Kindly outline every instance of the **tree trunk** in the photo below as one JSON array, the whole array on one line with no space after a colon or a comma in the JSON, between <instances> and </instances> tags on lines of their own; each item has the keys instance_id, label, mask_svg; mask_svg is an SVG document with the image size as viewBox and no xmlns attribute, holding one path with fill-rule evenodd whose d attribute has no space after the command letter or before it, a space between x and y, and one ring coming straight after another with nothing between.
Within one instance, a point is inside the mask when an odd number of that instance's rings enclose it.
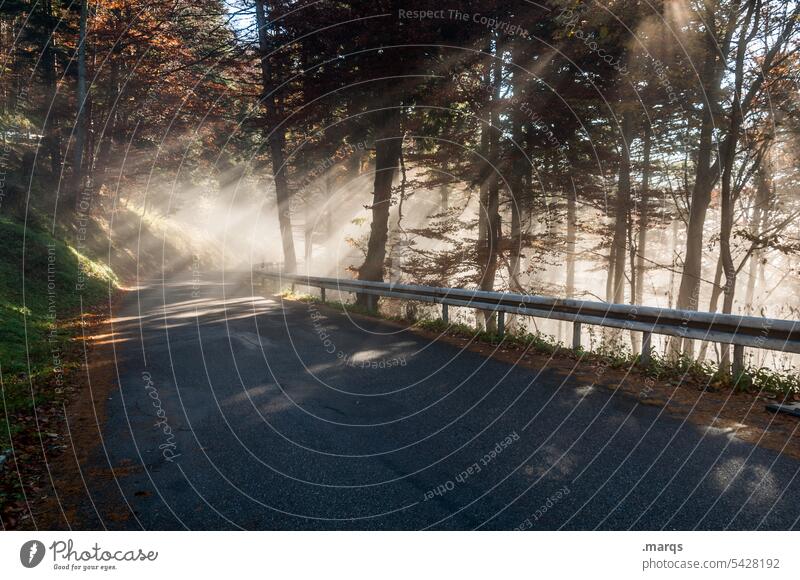
<instances>
[{"instance_id":1,"label":"tree trunk","mask_svg":"<svg viewBox=\"0 0 800 580\"><path fill-rule=\"evenodd\" d=\"M728 314L732 313L735 294L738 270L734 263L731 246L731 239L733 232L735 206L737 195L732 184L737 145L742 123L742 111L741 106L744 77L744 62L747 45L745 33L748 29L756 8L754 2L750 2L738 42L735 61L734 86L728 134L721 152L722 180L720 191L721 205L720 238L720 255L726 280L724 288L723 313ZM730 344L721 344L720 368L728 371L730 364Z\"/></svg>"},{"instance_id":2,"label":"tree trunk","mask_svg":"<svg viewBox=\"0 0 800 580\"><path fill-rule=\"evenodd\" d=\"M717 312L718 300L722 292L721 280L723 268L723 264L721 259L718 259L715 274L714 281L709 302L709 312ZM709 343L708 341L703 341L701 345L697 360L702 362L705 359Z\"/></svg>"},{"instance_id":3,"label":"tree trunk","mask_svg":"<svg viewBox=\"0 0 800 580\"><path fill-rule=\"evenodd\" d=\"M723 63L718 62L716 41L712 32L706 31L706 55L703 68L703 86L705 91L695 180L691 196L684 263L676 305L678 309L697 311L702 273L703 233L707 212L711 199L711 192L718 176L718 164L711 164L713 149L714 113L718 105L717 97ZM693 351L693 341L676 338L671 341L670 354L675 355L681 352L690 357Z\"/></svg>"},{"instance_id":4,"label":"tree trunk","mask_svg":"<svg viewBox=\"0 0 800 580\"><path fill-rule=\"evenodd\" d=\"M442 183L439 188L440 202L440 212L446 212L449 208L449 203L450 185L447 183Z\"/></svg>"},{"instance_id":5,"label":"tree trunk","mask_svg":"<svg viewBox=\"0 0 800 580\"><path fill-rule=\"evenodd\" d=\"M60 177L62 161L61 142L58 117L55 111L55 101L57 93L57 80L55 43L55 38L53 34L42 51L42 61L43 71L47 88L49 113L46 119L45 138L46 150L50 158L50 171L54 178ZM50 23L53 16L52 1L46 0L42 5L46 23Z\"/></svg>"},{"instance_id":6,"label":"tree trunk","mask_svg":"<svg viewBox=\"0 0 800 580\"><path fill-rule=\"evenodd\" d=\"M512 292L522 292L523 288L520 279L521 249L522 240L521 213L518 204L512 200L511 214L510 235L511 243L509 265L509 287Z\"/></svg>"},{"instance_id":7,"label":"tree trunk","mask_svg":"<svg viewBox=\"0 0 800 580\"><path fill-rule=\"evenodd\" d=\"M679 223L677 219L673 219L671 226L671 260L670 277L668 293L668 307L673 309L675 302L675 283L677 264L678 236L678 229Z\"/></svg>"},{"instance_id":8,"label":"tree trunk","mask_svg":"<svg viewBox=\"0 0 800 580\"><path fill-rule=\"evenodd\" d=\"M614 285L614 269L616 261L616 244L614 244L612 238L612 243L609 249L607 260L606 296L606 302L612 303L614 297L613 293Z\"/></svg>"},{"instance_id":9,"label":"tree trunk","mask_svg":"<svg viewBox=\"0 0 800 580\"><path fill-rule=\"evenodd\" d=\"M481 126L480 147L480 152L482 157L487 160L480 163L482 167L480 171L478 219L477 252L477 258L478 266L481 270L485 269L489 244L488 243L489 222L488 213L489 187L489 177L488 172L492 171L489 160L489 135L491 128L485 123ZM476 309L476 326L483 329L484 321L484 317L482 311ZM488 79L488 73L484 76Z\"/></svg>"},{"instance_id":10,"label":"tree trunk","mask_svg":"<svg viewBox=\"0 0 800 580\"><path fill-rule=\"evenodd\" d=\"M77 108L75 126L75 136L73 154L73 175L74 199L76 205L84 182L83 167L83 158L86 139L86 115L85 111L87 98L86 69L86 47L88 16L88 0L82 0L81 4L78 46L78 71L76 96Z\"/></svg>"},{"instance_id":11,"label":"tree trunk","mask_svg":"<svg viewBox=\"0 0 800 580\"><path fill-rule=\"evenodd\" d=\"M630 249L630 303L636 305L643 305L643 287L645 263L645 256L647 237L647 212L649 181L649 173L651 138L651 127L646 120L643 142L643 154L641 192L637 238L634 242L633 216L630 216L629 223ZM631 331L631 340L634 354L641 352L640 340L641 336L639 332Z\"/></svg>"},{"instance_id":12,"label":"tree trunk","mask_svg":"<svg viewBox=\"0 0 800 580\"><path fill-rule=\"evenodd\" d=\"M95 190L100 191L108 178L108 168L116 149L118 140L119 120L118 108L112 105L104 124L104 128L100 135L101 144L92 178ZM118 83L119 73L119 62L116 54L112 54L111 59L109 81L110 90L108 100L111 104L116 103L119 96L119 87Z\"/></svg>"},{"instance_id":13,"label":"tree trunk","mask_svg":"<svg viewBox=\"0 0 800 580\"><path fill-rule=\"evenodd\" d=\"M271 157L276 194L278 218L284 257L284 271L288 273L296 272L296 259L290 211L291 196L288 185L286 161L285 156L285 133L282 123L282 104L279 98L273 93L268 100L271 105L271 113L268 124L271 131L268 140ZM259 43L261 71L262 76L263 96L266 97L270 92L273 81L268 59L271 48L267 34L267 20L264 0L256 0L255 4Z\"/></svg>"},{"instance_id":14,"label":"tree trunk","mask_svg":"<svg viewBox=\"0 0 800 580\"><path fill-rule=\"evenodd\" d=\"M733 151L734 147L730 147L728 153L730 159L726 159L721 192L720 252L720 259L725 277L725 284L723 288L724 295L722 313L731 314L736 287L737 269L734 263L731 248L731 240L734 217L734 201L731 189L731 177L733 162ZM730 344L721 344L720 370L728 370L730 363Z\"/></svg>"},{"instance_id":15,"label":"tree trunk","mask_svg":"<svg viewBox=\"0 0 800 580\"><path fill-rule=\"evenodd\" d=\"M402 149L402 139L400 123L401 116L398 107L383 110L379 117L380 120L376 128L375 150L376 155L371 227L366 258L359 270L359 280L382 281L383 277L388 233L392 185L398 166ZM359 294L357 303L362 306L369 306L369 295Z\"/></svg>"},{"instance_id":16,"label":"tree trunk","mask_svg":"<svg viewBox=\"0 0 800 580\"><path fill-rule=\"evenodd\" d=\"M490 155L490 149L489 142L491 129L485 120L481 127L480 142L479 146L482 159L480 166L478 225L478 249L479 259L482 265L486 258L481 258L483 250L482 245L486 244L489 220L487 211L489 192L489 176L492 171ZM491 64L487 63L484 68L483 75L483 82L487 87L491 82ZM486 109L491 118L490 111L492 104L491 99ZM487 54L491 53L491 45L484 50Z\"/></svg>"},{"instance_id":17,"label":"tree trunk","mask_svg":"<svg viewBox=\"0 0 800 580\"><path fill-rule=\"evenodd\" d=\"M566 295L569 299L575 296L575 278L576 246L577 206L576 191L573 183L572 186L567 192L567 223L566 246Z\"/></svg>"},{"instance_id":18,"label":"tree trunk","mask_svg":"<svg viewBox=\"0 0 800 580\"><path fill-rule=\"evenodd\" d=\"M499 212L499 185L494 169L488 179L488 197L486 210L488 228L486 237L485 260L479 286L482 291L493 291L498 264L499 250L499 243L502 238L501 231L501 222ZM496 328L495 314L484 310L485 329L489 332L494 332ZM492 159L496 159L497 139L497 129L492 129L493 134L490 140L490 148L492 152Z\"/></svg>"},{"instance_id":19,"label":"tree trunk","mask_svg":"<svg viewBox=\"0 0 800 580\"><path fill-rule=\"evenodd\" d=\"M511 243L509 265L509 282L510 290L514 292L522 292L522 285L519 278L522 249L522 228L521 223L522 205L525 199L524 190L524 177L528 163L525 153L525 136L524 132L525 118L520 106L511 104L510 116L512 123L512 141L510 148L511 162L508 177L509 195L511 203L511 229L510 233ZM514 96L519 99L523 98L526 80L525 73L519 69L515 69L513 74L512 87ZM522 42L517 39L514 43L512 60L517 63L522 63L525 59Z\"/></svg>"},{"instance_id":20,"label":"tree trunk","mask_svg":"<svg viewBox=\"0 0 800 580\"><path fill-rule=\"evenodd\" d=\"M614 235L612 243L614 251L613 286L612 302L620 304L624 302L626 249L630 208L631 173L630 154L630 146L632 137L633 125L632 113L627 107L622 116L622 143L620 155L620 161Z\"/></svg>"},{"instance_id":21,"label":"tree trunk","mask_svg":"<svg viewBox=\"0 0 800 580\"><path fill-rule=\"evenodd\" d=\"M768 219L767 213L770 194L771 191L763 159L762 164L756 175L756 179L758 180L756 197L750 226L751 234L755 239L760 235L762 230ZM746 314L752 314L755 310L754 306L755 292L755 288L758 268L762 258L762 251L758 248L752 254L748 272L748 279L745 302Z\"/></svg>"},{"instance_id":22,"label":"tree trunk","mask_svg":"<svg viewBox=\"0 0 800 580\"><path fill-rule=\"evenodd\" d=\"M313 248L313 233L315 221L313 215L314 211L310 194L304 201L304 263L307 271L309 271Z\"/></svg>"},{"instance_id":23,"label":"tree trunk","mask_svg":"<svg viewBox=\"0 0 800 580\"><path fill-rule=\"evenodd\" d=\"M644 134L642 179L641 190L641 201L639 217L639 225L637 245L637 254L635 278L635 294L633 303L643 305L643 286L645 266L645 260L647 244L648 218L650 162L652 130L648 122Z\"/></svg>"},{"instance_id":24,"label":"tree trunk","mask_svg":"<svg viewBox=\"0 0 800 580\"><path fill-rule=\"evenodd\" d=\"M487 222L485 260L479 286L482 291L493 291L499 258L499 245L502 238L501 229L501 221L499 211L499 183L497 173L497 166L499 161L500 115L499 103L500 99L502 72L502 52L495 41L495 57L492 62L493 75L491 80L493 89L490 118L491 126L488 138L489 156L491 165L489 174L486 179L488 188L486 208ZM485 328L489 332L495 332L497 327L495 313L484 311Z\"/></svg>"}]
</instances>

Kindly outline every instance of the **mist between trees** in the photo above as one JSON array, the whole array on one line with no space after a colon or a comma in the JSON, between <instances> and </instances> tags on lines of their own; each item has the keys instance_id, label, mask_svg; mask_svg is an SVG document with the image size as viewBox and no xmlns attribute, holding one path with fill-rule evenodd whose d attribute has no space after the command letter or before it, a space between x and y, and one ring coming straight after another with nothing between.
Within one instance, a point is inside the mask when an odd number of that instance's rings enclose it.
<instances>
[{"instance_id":1,"label":"mist between trees","mask_svg":"<svg viewBox=\"0 0 800 580\"><path fill-rule=\"evenodd\" d=\"M19 1L0 5L2 56L2 214L74 235L79 216L90 214L99 238L106 234L121 257L136 243L153 255L163 250L166 267L185 272L198 254L204 267L245 268L261 262L282 262L286 271L597 299L606 301L789 318L797 317L800 192L797 179L798 91L798 3L734 0L591 3L572 2L478 1L452 8L469 17L422 17L451 8L432 2L144 1ZM728 348L674 340L659 349L729 363ZM790 366L789 356L760 353L759 365ZM638 335L612 337L638 350ZM477 324L493 329L493 317L477 313ZM540 329L557 336L566 329L550 322ZM139 225L159 234L142 239Z\"/></svg>"}]
</instances>

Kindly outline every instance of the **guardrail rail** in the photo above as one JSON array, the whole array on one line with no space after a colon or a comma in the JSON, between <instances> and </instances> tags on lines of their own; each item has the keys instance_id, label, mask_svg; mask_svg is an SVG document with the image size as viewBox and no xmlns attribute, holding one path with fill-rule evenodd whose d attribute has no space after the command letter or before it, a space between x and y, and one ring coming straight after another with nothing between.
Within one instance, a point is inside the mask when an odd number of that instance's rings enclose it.
<instances>
[{"instance_id":1,"label":"guardrail rail","mask_svg":"<svg viewBox=\"0 0 800 580\"><path fill-rule=\"evenodd\" d=\"M789 320L609 303L504 292L496 292L344 279L328 278L254 270L253 276L273 279L285 283L319 288L324 303L326 289L371 296L370 309L375 309L375 298L379 296L438 304L442 304L442 319L448 322L448 307L453 306L498 312L498 335L504 334L505 313L573 322L572 347L578 349L581 345L581 325L585 324L642 332L641 364L648 364L651 359L651 334L674 336L733 345L734 352L732 370L735 376L744 369L744 347L800 353L800 322Z\"/></svg>"}]
</instances>

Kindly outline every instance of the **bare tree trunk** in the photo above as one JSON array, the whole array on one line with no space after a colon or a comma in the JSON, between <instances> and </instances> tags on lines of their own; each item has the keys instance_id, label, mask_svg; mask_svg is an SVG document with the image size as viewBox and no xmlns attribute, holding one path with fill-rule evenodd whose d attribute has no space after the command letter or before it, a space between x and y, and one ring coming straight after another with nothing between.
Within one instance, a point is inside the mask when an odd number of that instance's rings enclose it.
<instances>
[{"instance_id":1,"label":"bare tree trunk","mask_svg":"<svg viewBox=\"0 0 800 580\"><path fill-rule=\"evenodd\" d=\"M311 200L311 195L308 198L304 200L304 268L308 273L313 249L313 238L314 220L313 216L314 210Z\"/></svg>"},{"instance_id":2,"label":"bare tree trunk","mask_svg":"<svg viewBox=\"0 0 800 580\"><path fill-rule=\"evenodd\" d=\"M376 155L371 227L366 258L359 270L359 280L383 281L383 277L388 235L392 185L398 166L402 149L402 139L400 123L400 110L396 108L389 108L380 113L376 131L375 147ZM362 306L369 306L369 296L361 294L356 302Z\"/></svg>"},{"instance_id":3,"label":"bare tree trunk","mask_svg":"<svg viewBox=\"0 0 800 580\"><path fill-rule=\"evenodd\" d=\"M324 204L322 211L324 212L322 216L321 223L324 233L323 255L325 256L325 267L333 269L322 275L329 275L338 276L339 274L336 268L337 263L331 252L331 246L330 242L333 238L334 234L334 208L333 204L328 202ZM324 182L324 193L326 201L332 199L334 185L330 172L326 172L323 178Z\"/></svg>"},{"instance_id":4,"label":"bare tree trunk","mask_svg":"<svg viewBox=\"0 0 800 580\"><path fill-rule=\"evenodd\" d=\"M104 185L108 176L108 168L112 158L116 150L119 125L119 120L118 107L112 107L106 120L105 125L105 129L100 136L101 145L93 175L94 186L97 191L100 191ZM119 93L119 87L118 83L119 73L119 63L117 59L112 56L109 83L111 90L109 96L109 102L116 103Z\"/></svg>"},{"instance_id":5,"label":"bare tree trunk","mask_svg":"<svg viewBox=\"0 0 800 580\"><path fill-rule=\"evenodd\" d=\"M439 188L440 202L440 212L446 212L449 208L449 201L450 187L448 183L442 183Z\"/></svg>"},{"instance_id":6,"label":"bare tree trunk","mask_svg":"<svg viewBox=\"0 0 800 580\"><path fill-rule=\"evenodd\" d=\"M629 253L630 275L629 279L630 291L630 304L636 304L635 298L637 290L636 287L636 268L637 240L634 239L634 227L632 214L629 214L629 218L627 221L627 232ZM631 330L630 333L632 349L632 353L635 354L639 352L641 347L639 339L640 337L639 332Z\"/></svg>"},{"instance_id":7,"label":"bare tree trunk","mask_svg":"<svg viewBox=\"0 0 800 580\"><path fill-rule=\"evenodd\" d=\"M492 129L485 124L481 126L480 149L482 157L487 160L481 163L483 167L480 173L481 179L479 185L478 227L477 246L477 259L479 268L485 268L486 261L488 258L488 232L490 232L488 211L489 191L489 172L492 171L489 160L489 134ZM484 327L484 317L482 311L476 309L476 325L479 329ZM490 78L488 71L483 77ZM487 65L487 71L490 69Z\"/></svg>"},{"instance_id":8,"label":"bare tree trunk","mask_svg":"<svg viewBox=\"0 0 800 580\"><path fill-rule=\"evenodd\" d=\"M764 165L765 161L762 160L761 165L758 170L756 175L757 183L757 189L750 228L751 234L755 239L760 235L763 228L767 221L768 204L771 192L767 171ZM747 314L752 314L754 311L755 288L757 277L757 273L762 257L762 251L758 249L753 252L748 271L748 281L746 291L745 305Z\"/></svg>"},{"instance_id":9,"label":"bare tree trunk","mask_svg":"<svg viewBox=\"0 0 800 580\"><path fill-rule=\"evenodd\" d=\"M489 178L487 208L488 226L485 251L485 261L480 280L479 288L484 291L493 291L498 264L499 250L499 245L502 238L501 229L501 222L499 212L499 184L494 170ZM485 310L484 317L486 331L493 332L497 329L495 315ZM493 160L497 147L497 130L493 129L494 134L490 140Z\"/></svg>"},{"instance_id":10,"label":"bare tree trunk","mask_svg":"<svg viewBox=\"0 0 800 580\"><path fill-rule=\"evenodd\" d=\"M480 153L484 161L480 162L481 168L479 174L480 178L479 187L478 234L478 247L479 255L482 250L481 245L486 243L487 235L489 228L489 221L487 209L488 205L489 189L489 175L493 170L491 166L490 153L489 137L492 130L485 122L481 127L480 142ZM492 65L487 63L484 68L483 75L483 81L486 86L490 85ZM484 50L487 54L491 53L491 45ZM487 111L491 110L492 104L491 99L487 107Z\"/></svg>"},{"instance_id":11,"label":"bare tree trunk","mask_svg":"<svg viewBox=\"0 0 800 580\"><path fill-rule=\"evenodd\" d=\"M284 271L291 273L296 271L296 259L290 211L291 196L288 185L286 161L285 156L285 132L282 126L282 104L277 96L273 92L270 98L272 113L269 123L271 132L268 141L271 157L276 194L279 226L281 236L284 258ZM265 98L270 92L273 81L268 59L270 51L270 44L267 34L267 20L264 0L256 0L255 4L259 43L263 91Z\"/></svg>"},{"instance_id":12,"label":"bare tree trunk","mask_svg":"<svg viewBox=\"0 0 800 580\"><path fill-rule=\"evenodd\" d=\"M522 240L522 231L520 215L521 213L518 204L512 200L511 216L510 235L511 244L509 266L509 284L511 292L522 292L523 288L520 279L521 250Z\"/></svg>"},{"instance_id":13,"label":"bare tree trunk","mask_svg":"<svg viewBox=\"0 0 800 580\"><path fill-rule=\"evenodd\" d=\"M575 296L575 284L576 240L577 204L575 188L571 187L567 192L567 223L566 246L566 295L569 299Z\"/></svg>"},{"instance_id":14,"label":"bare tree trunk","mask_svg":"<svg viewBox=\"0 0 800 580\"><path fill-rule=\"evenodd\" d=\"M718 62L717 55L718 48L712 31L705 31L706 56L703 68L703 84L705 91L695 180L691 196L684 262L676 308L686 310L697 310L702 273L703 235L707 211L711 200L711 191L718 177L718 163L711 164L713 149L714 113L718 104L718 91L723 63ZM693 349L692 341L676 338L670 341L670 354L675 355L682 352L691 357Z\"/></svg>"},{"instance_id":15,"label":"bare tree trunk","mask_svg":"<svg viewBox=\"0 0 800 580\"><path fill-rule=\"evenodd\" d=\"M724 297L722 311L725 315L731 313L735 294L737 274L737 269L733 261L730 242L733 228L733 201L730 189L730 184L728 183L728 192L724 191L727 187L723 186L721 209L720 242L720 259L726 279L723 289ZM720 364L720 369L727 370L730 364L730 344L720 344L721 351ZM723 177L723 182L727 181Z\"/></svg>"},{"instance_id":16,"label":"bare tree trunk","mask_svg":"<svg viewBox=\"0 0 800 580\"><path fill-rule=\"evenodd\" d=\"M645 265L645 259L647 247L648 219L649 190L650 170L650 162L652 130L648 122L644 134L642 178L641 191L641 201L639 219L639 225L637 245L637 256L635 278L635 290L634 303L641 305L643 304L643 288Z\"/></svg>"},{"instance_id":17,"label":"bare tree trunk","mask_svg":"<svg viewBox=\"0 0 800 580\"><path fill-rule=\"evenodd\" d=\"M498 126L499 117L498 102L502 69L498 56L499 52L495 43L495 57L484 64L483 79L487 86L492 86L492 92L486 109L489 114L489 123L482 126L480 143L482 156L486 160L481 163L480 180L477 255L479 271L479 289L489 291L493 290L497 266L499 211L499 191L496 174L497 170L496 166L499 141ZM491 332L495 329L492 313L476 310L476 325L482 327ZM491 45L486 48L486 53L492 53Z\"/></svg>"},{"instance_id":18,"label":"bare tree trunk","mask_svg":"<svg viewBox=\"0 0 800 580\"><path fill-rule=\"evenodd\" d=\"M668 307L673 309L675 302L675 283L677 264L678 238L678 220L676 219L672 221L671 227L672 231L671 240L671 260L670 277L668 295Z\"/></svg>"},{"instance_id":19,"label":"bare tree trunk","mask_svg":"<svg viewBox=\"0 0 800 580\"><path fill-rule=\"evenodd\" d=\"M606 301L610 303L614 302L614 269L616 262L616 252L617 246L612 242L612 243L609 249L609 253L607 259L606 297Z\"/></svg>"},{"instance_id":20,"label":"bare tree trunk","mask_svg":"<svg viewBox=\"0 0 800 580\"><path fill-rule=\"evenodd\" d=\"M502 53L496 41L495 57L492 62L493 73L492 78L493 94L491 108L491 128L489 136L489 157L491 164L490 172L487 178L488 184L487 204L486 209L487 219L486 256L479 286L482 291L493 291L499 258L499 246L502 239L501 222L499 211L499 183L497 173L497 167L499 160L499 146L500 130L499 126L500 112L499 106L502 74ZM496 315L486 310L484 313L485 327L488 332L496 332Z\"/></svg>"},{"instance_id":21,"label":"bare tree trunk","mask_svg":"<svg viewBox=\"0 0 800 580\"><path fill-rule=\"evenodd\" d=\"M75 202L76 205L84 182L83 167L83 159L86 136L86 112L85 112L87 97L86 70L86 50L88 15L88 0L82 0L80 13L78 55L78 72L76 98L77 108L75 127L75 137L73 153L73 177Z\"/></svg>"},{"instance_id":22,"label":"bare tree trunk","mask_svg":"<svg viewBox=\"0 0 800 580\"><path fill-rule=\"evenodd\" d=\"M745 299L745 314L750 315L755 311L754 303L755 297L755 287L757 276L757 272L758 264L761 259L761 251L755 250L751 258L748 270L748 275Z\"/></svg>"},{"instance_id":23,"label":"bare tree trunk","mask_svg":"<svg viewBox=\"0 0 800 580\"><path fill-rule=\"evenodd\" d=\"M613 289L613 303L624 303L624 283L628 227L630 212L631 173L630 152L630 144L632 137L633 125L632 112L626 108L622 115L622 143L621 147L618 188L616 207L614 235L612 243L614 250Z\"/></svg>"},{"instance_id":24,"label":"bare tree trunk","mask_svg":"<svg viewBox=\"0 0 800 580\"><path fill-rule=\"evenodd\" d=\"M742 123L742 113L741 106L744 77L744 60L747 47L747 35L756 7L756 2L750 1L748 7L737 46L735 63L734 86L728 133L721 155L722 165L722 176L720 192L721 204L720 237L720 255L726 280L724 288L723 313L728 314L732 312L735 294L738 270L734 262L731 247L731 239L733 231L735 206L737 196L732 184L737 145ZM721 343L720 369L727 370L730 364L730 345Z\"/></svg>"},{"instance_id":25,"label":"bare tree trunk","mask_svg":"<svg viewBox=\"0 0 800 580\"><path fill-rule=\"evenodd\" d=\"M50 158L50 171L54 177L59 177L62 163L61 142L58 117L54 106L57 93L57 86L56 81L57 77L56 64L55 38L53 34L42 52L42 61L43 71L47 88L49 114L46 119L45 138L46 149ZM45 21L49 23L53 16L52 0L45 0L42 5Z\"/></svg>"},{"instance_id":26,"label":"bare tree trunk","mask_svg":"<svg viewBox=\"0 0 800 580\"><path fill-rule=\"evenodd\" d=\"M709 312L716 312L717 310L719 297L722 293L721 279L723 270L723 263L720 257L717 261L717 265L709 303ZM702 361L705 359L709 343L708 341L703 341L701 345L697 360Z\"/></svg>"},{"instance_id":27,"label":"bare tree trunk","mask_svg":"<svg viewBox=\"0 0 800 580\"><path fill-rule=\"evenodd\" d=\"M641 188L641 195L639 211L638 235L635 243L631 240L631 304L643 305L643 288L647 239L650 166L650 160L652 129L648 121L645 121L645 127L643 141L642 177ZM631 336L633 352L638 354L641 350L640 333L632 331ZM631 239L633 238L633 218L629 219Z\"/></svg>"},{"instance_id":28,"label":"bare tree trunk","mask_svg":"<svg viewBox=\"0 0 800 580\"><path fill-rule=\"evenodd\" d=\"M285 145L285 136L282 129L275 132L269 140L275 185L278 215L284 258L284 271L288 273L296 272L296 255L295 251L290 207L291 201L291 196L288 185L287 170L284 151Z\"/></svg>"},{"instance_id":29,"label":"bare tree trunk","mask_svg":"<svg viewBox=\"0 0 800 580\"><path fill-rule=\"evenodd\" d=\"M524 197L524 177L528 163L525 153L525 136L524 131L525 117L520 107L511 104L510 116L512 123L512 142L510 146L511 162L508 176L509 194L511 205L511 224L510 239L511 243L509 265L509 281L510 289L515 292L522 292L522 285L519 279L522 248L522 237L521 216ZM526 80L522 70L515 69L513 75L512 86L515 97L523 99ZM523 44L518 38L513 45L513 51L512 60L517 63L524 62Z\"/></svg>"}]
</instances>

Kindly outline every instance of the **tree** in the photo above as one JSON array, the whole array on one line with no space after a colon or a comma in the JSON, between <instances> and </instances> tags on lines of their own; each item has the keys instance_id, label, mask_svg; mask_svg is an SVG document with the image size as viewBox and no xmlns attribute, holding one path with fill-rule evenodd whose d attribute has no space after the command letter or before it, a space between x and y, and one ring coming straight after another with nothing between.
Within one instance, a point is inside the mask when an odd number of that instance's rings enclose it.
<instances>
[{"instance_id":1,"label":"tree","mask_svg":"<svg viewBox=\"0 0 800 580\"><path fill-rule=\"evenodd\" d=\"M276 194L279 225L284 257L283 270L292 274L296 269L296 259L290 211L291 196L288 187L287 168L284 150L285 146L285 132L282 101L276 93L279 89L280 74L273 74L270 68L270 58L275 48L271 44L268 37L268 26L264 0L255 0L255 5L263 88L262 100L269 103L268 127L269 131L267 139L272 160L273 175Z\"/></svg>"}]
</instances>

